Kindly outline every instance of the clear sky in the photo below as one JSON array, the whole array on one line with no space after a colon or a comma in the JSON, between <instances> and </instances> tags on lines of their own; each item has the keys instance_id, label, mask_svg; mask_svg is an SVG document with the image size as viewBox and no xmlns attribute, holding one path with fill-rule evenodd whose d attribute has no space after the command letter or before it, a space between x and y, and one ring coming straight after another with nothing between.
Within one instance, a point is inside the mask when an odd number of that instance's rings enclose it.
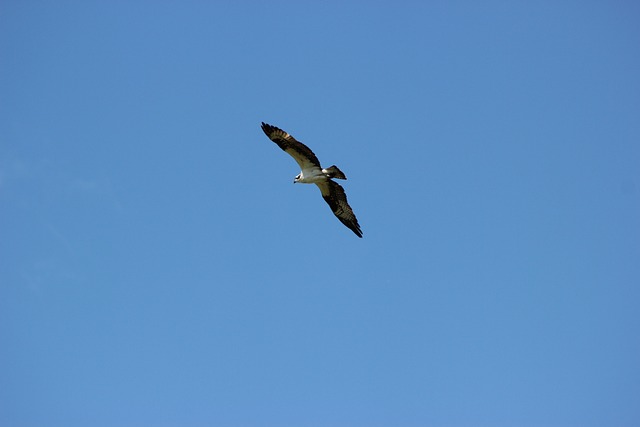
<instances>
[{"instance_id":1,"label":"clear sky","mask_svg":"<svg viewBox=\"0 0 640 427\"><path fill-rule=\"evenodd\" d=\"M631 1L320 1L4 1L0 3L0 425L13 427L210 426L443 426L447 427L640 426L640 5ZM260 121L280 127L310 146L326 167L336 163L350 178L343 184L365 234L360 240L334 217L314 185L291 184L299 166L260 131Z\"/></svg>"}]
</instances>

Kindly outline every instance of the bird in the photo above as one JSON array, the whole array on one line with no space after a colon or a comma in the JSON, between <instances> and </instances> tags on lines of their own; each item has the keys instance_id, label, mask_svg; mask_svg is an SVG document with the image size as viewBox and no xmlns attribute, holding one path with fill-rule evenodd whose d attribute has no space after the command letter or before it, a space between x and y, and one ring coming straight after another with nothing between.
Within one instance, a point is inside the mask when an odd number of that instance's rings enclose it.
<instances>
[{"instance_id":1,"label":"bird","mask_svg":"<svg viewBox=\"0 0 640 427\"><path fill-rule=\"evenodd\" d=\"M293 183L313 184L317 185L321 192L323 198L329 206L336 217L347 227L360 238L364 237L355 214L347 201L347 197L344 188L332 179L347 179L345 175L337 166L333 165L326 169L322 168L318 159L311 149L288 133L277 127L262 122L261 128L268 138L295 159L302 171L295 177Z\"/></svg>"}]
</instances>

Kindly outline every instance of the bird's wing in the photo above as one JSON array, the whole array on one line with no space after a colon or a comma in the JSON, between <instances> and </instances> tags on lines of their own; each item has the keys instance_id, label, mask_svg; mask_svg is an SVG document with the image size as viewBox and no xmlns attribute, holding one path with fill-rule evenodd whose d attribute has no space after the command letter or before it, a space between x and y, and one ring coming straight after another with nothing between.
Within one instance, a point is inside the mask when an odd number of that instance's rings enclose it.
<instances>
[{"instance_id":1,"label":"bird's wing","mask_svg":"<svg viewBox=\"0 0 640 427\"><path fill-rule=\"evenodd\" d=\"M320 162L312 150L302 143L298 141L292 136L286 132L274 126L262 122L262 129L267 136L283 150L293 157L295 161L299 164L301 170L305 170L315 166L316 167L320 167Z\"/></svg>"},{"instance_id":2,"label":"bird's wing","mask_svg":"<svg viewBox=\"0 0 640 427\"><path fill-rule=\"evenodd\" d=\"M320 190L325 201L326 201L336 217L346 226L354 232L358 237L362 238L362 233L356 217L352 209L348 204L346 194L342 186L332 180L328 180L324 182L316 183Z\"/></svg>"}]
</instances>

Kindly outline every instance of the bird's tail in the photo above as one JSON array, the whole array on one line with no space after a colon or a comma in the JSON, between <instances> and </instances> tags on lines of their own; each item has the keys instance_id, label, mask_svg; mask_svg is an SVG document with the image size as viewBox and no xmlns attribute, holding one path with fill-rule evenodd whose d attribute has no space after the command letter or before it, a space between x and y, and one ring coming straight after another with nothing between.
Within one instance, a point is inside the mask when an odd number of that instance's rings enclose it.
<instances>
[{"instance_id":1,"label":"bird's tail","mask_svg":"<svg viewBox=\"0 0 640 427\"><path fill-rule=\"evenodd\" d=\"M323 169L323 173L328 174L326 175L330 178L341 179L345 180L347 179L345 175L337 166L333 165L326 169Z\"/></svg>"}]
</instances>

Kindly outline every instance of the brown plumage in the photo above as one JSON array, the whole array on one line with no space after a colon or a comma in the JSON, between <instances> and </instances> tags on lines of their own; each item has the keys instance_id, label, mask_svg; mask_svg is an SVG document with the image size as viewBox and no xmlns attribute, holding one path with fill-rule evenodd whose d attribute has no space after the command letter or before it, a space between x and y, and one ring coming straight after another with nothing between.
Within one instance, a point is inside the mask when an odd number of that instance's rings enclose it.
<instances>
[{"instance_id":1,"label":"brown plumage","mask_svg":"<svg viewBox=\"0 0 640 427\"><path fill-rule=\"evenodd\" d=\"M294 179L294 183L312 183L318 186L324 199L327 203L336 217L359 237L363 236L355 214L347 201L346 194L342 186L331 179L347 179L345 174L335 165L325 169L321 167L318 159L311 149L283 130L263 122L261 127L265 134L284 151L291 155L301 168L300 174Z\"/></svg>"}]
</instances>

